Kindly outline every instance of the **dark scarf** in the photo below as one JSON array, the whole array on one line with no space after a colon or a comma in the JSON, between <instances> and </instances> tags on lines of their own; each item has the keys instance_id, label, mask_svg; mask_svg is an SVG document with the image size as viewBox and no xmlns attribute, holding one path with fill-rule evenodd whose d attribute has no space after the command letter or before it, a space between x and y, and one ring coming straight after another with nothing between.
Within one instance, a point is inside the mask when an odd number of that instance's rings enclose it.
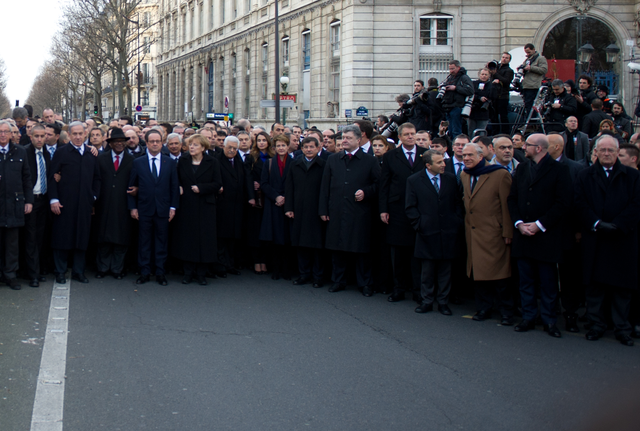
<instances>
[{"instance_id":1,"label":"dark scarf","mask_svg":"<svg viewBox=\"0 0 640 431\"><path fill-rule=\"evenodd\" d=\"M465 167L463 171L472 176L476 177L481 175L490 173L500 169L505 169L507 168L498 164L493 165L491 164L487 164L485 159L483 158L476 166L470 169Z\"/></svg>"}]
</instances>

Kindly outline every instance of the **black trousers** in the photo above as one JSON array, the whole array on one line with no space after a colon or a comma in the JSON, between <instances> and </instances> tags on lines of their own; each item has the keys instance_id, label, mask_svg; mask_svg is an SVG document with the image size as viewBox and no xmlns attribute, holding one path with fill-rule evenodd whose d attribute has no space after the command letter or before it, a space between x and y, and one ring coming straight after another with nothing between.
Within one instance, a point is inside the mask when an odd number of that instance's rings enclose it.
<instances>
[{"instance_id":1,"label":"black trousers","mask_svg":"<svg viewBox=\"0 0 640 431\"><path fill-rule=\"evenodd\" d=\"M48 214L50 211L50 205L43 195L34 196L34 203L32 213L25 215L24 240L25 244L24 251L25 249L24 262L26 265L27 272L29 279L37 279L41 272L40 267L40 260L43 247L45 230Z\"/></svg>"},{"instance_id":2,"label":"black trousers","mask_svg":"<svg viewBox=\"0 0 640 431\"><path fill-rule=\"evenodd\" d=\"M124 263L128 248L129 246L110 243L98 243L96 258L97 270L101 272L108 272L110 271L114 274L119 274L124 272Z\"/></svg>"},{"instance_id":3,"label":"black trousers","mask_svg":"<svg viewBox=\"0 0 640 431\"><path fill-rule=\"evenodd\" d=\"M511 131L512 127L509 123L508 113L508 109L509 99L507 98L505 99L498 99L496 105L497 116L500 124L500 133L511 135Z\"/></svg>"},{"instance_id":4,"label":"black trousers","mask_svg":"<svg viewBox=\"0 0 640 431\"><path fill-rule=\"evenodd\" d=\"M321 249L316 249L304 247L297 247L298 269L301 278L312 278L316 281L321 281L323 276L323 271Z\"/></svg>"},{"instance_id":5,"label":"black trousers","mask_svg":"<svg viewBox=\"0 0 640 431\"><path fill-rule=\"evenodd\" d=\"M592 329L602 333L607 329L607 322L604 309L606 304L605 297L609 295L611 304L611 317L613 321L615 334L618 335L630 335L632 328L628 319L629 315L631 300L634 290L617 287L598 283L593 283L587 290L586 298L587 304L587 311L589 319L593 324Z\"/></svg>"},{"instance_id":6,"label":"black trousers","mask_svg":"<svg viewBox=\"0 0 640 431\"><path fill-rule=\"evenodd\" d=\"M4 228L0 228L0 259L2 263L2 272L6 278L12 279L16 278L16 273L18 269L19 265L18 261L19 257L19 228Z\"/></svg>"},{"instance_id":7,"label":"black trousers","mask_svg":"<svg viewBox=\"0 0 640 431\"><path fill-rule=\"evenodd\" d=\"M507 279L502 279L498 280L490 280L474 281L474 286L477 311L490 311L494 306L495 300L497 297L498 307L502 315L509 316L513 316L513 299L509 292Z\"/></svg>"},{"instance_id":8,"label":"black trousers","mask_svg":"<svg viewBox=\"0 0 640 431\"><path fill-rule=\"evenodd\" d=\"M393 275L394 291L398 293L419 291L421 280L420 276L421 270L419 269L421 265L414 257L414 247L396 246L391 246L391 259L393 270Z\"/></svg>"},{"instance_id":9,"label":"black trousers","mask_svg":"<svg viewBox=\"0 0 640 431\"><path fill-rule=\"evenodd\" d=\"M347 283L345 274L348 263L354 259L356 264L356 276L358 287L368 287L372 285L371 264L367 253L355 253L339 251L333 251L332 258L332 264L333 268L332 273L332 282L335 284L346 285Z\"/></svg>"},{"instance_id":10,"label":"black trousers","mask_svg":"<svg viewBox=\"0 0 640 431\"><path fill-rule=\"evenodd\" d=\"M144 216L139 216L139 240L138 261L142 275L149 275L151 270L152 241L155 245L153 252L155 259L155 269L156 275L165 275L165 264L168 254L168 242L169 222L167 217L160 217L155 215L150 217Z\"/></svg>"},{"instance_id":11,"label":"black trousers","mask_svg":"<svg viewBox=\"0 0 640 431\"><path fill-rule=\"evenodd\" d=\"M220 270L225 270L237 267L238 260L236 243L238 240L230 238L217 238L217 250L218 266Z\"/></svg>"},{"instance_id":12,"label":"black trousers","mask_svg":"<svg viewBox=\"0 0 640 431\"><path fill-rule=\"evenodd\" d=\"M560 298L565 318L576 318L580 303L584 301L585 297L585 288L582 279L581 251L579 245L575 243L573 248L564 252L562 261L558 265L560 285Z\"/></svg>"},{"instance_id":13,"label":"black trousers","mask_svg":"<svg viewBox=\"0 0 640 431\"><path fill-rule=\"evenodd\" d=\"M72 274L84 274L85 268L85 250L73 249L75 250L67 250L53 249L53 256L56 270L56 274L60 275L64 275L66 273L68 266L68 256L70 252L73 253L73 261Z\"/></svg>"},{"instance_id":14,"label":"black trousers","mask_svg":"<svg viewBox=\"0 0 640 431\"><path fill-rule=\"evenodd\" d=\"M523 89L522 94L524 101L524 108L525 106L524 116L521 122L525 123L531 109L535 100L538 90L539 89Z\"/></svg>"},{"instance_id":15,"label":"black trousers","mask_svg":"<svg viewBox=\"0 0 640 431\"><path fill-rule=\"evenodd\" d=\"M447 305L449 301L449 296L451 289L452 260L447 259L437 260L426 259L422 261L421 286L421 295L423 304L432 304L437 297L438 305ZM436 284L437 286L437 296L436 293Z\"/></svg>"}]
</instances>

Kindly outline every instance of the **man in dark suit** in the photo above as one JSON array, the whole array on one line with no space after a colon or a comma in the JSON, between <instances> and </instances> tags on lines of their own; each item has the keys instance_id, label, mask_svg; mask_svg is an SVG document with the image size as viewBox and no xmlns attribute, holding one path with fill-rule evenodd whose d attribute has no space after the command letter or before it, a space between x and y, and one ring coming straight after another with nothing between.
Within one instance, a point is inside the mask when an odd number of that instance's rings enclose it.
<instances>
[{"instance_id":1,"label":"man in dark suit","mask_svg":"<svg viewBox=\"0 0 640 431\"><path fill-rule=\"evenodd\" d=\"M421 303L415 310L418 314L432 311L433 303L436 298L436 282L438 287L437 298L439 312L444 315L453 314L448 305L451 286L452 261L457 255L457 248L462 230L464 211L461 190L453 174L445 172L445 161L441 154L432 149L422 155L426 168L408 178L406 188L406 214L416 232L414 256L422 261L421 292Z\"/></svg>"},{"instance_id":2,"label":"man in dark suit","mask_svg":"<svg viewBox=\"0 0 640 431\"><path fill-rule=\"evenodd\" d=\"M371 272L371 262L367 259L370 248L373 202L377 197L380 173L379 163L374 157L365 153L359 145L363 135L357 126L349 125L343 129L343 151L330 156L324 170L320 194L319 213L323 221L328 221L326 244L326 248L333 251L333 267L332 280L334 284L328 291L337 292L346 289L346 265L349 257L356 257L356 275L358 284L362 289L363 295L369 297L373 295Z\"/></svg>"},{"instance_id":3,"label":"man in dark suit","mask_svg":"<svg viewBox=\"0 0 640 431\"><path fill-rule=\"evenodd\" d=\"M0 255L2 259L2 279L14 290L20 290L21 287L16 278L16 274L19 264L19 228L25 225L25 214L29 214L32 210L33 202L33 189L29 166L26 159L26 152L24 147L11 143L11 124L6 121L0 121L0 248Z\"/></svg>"},{"instance_id":4,"label":"man in dark suit","mask_svg":"<svg viewBox=\"0 0 640 431\"><path fill-rule=\"evenodd\" d=\"M579 161L588 158L590 146L589 136L585 133L578 130L578 119L574 116L570 116L565 121L566 130L560 134L564 140L564 153L566 157L572 160Z\"/></svg>"},{"instance_id":5,"label":"man in dark suit","mask_svg":"<svg viewBox=\"0 0 640 431\"><path fill-rule=\"evenodd\" d=\"M57 123L45 124L45 142L46 146L45 148L48 153L51 161L52 160L56 150L66 145L64 144L59 144L61 129Z\"/></svg>"},{"instance_id":6,"label":"man in dark suit","mask_svg":"<svg viewBox=\"0 0 640 431\"><path fill-rule=\"evenodd\" d=\"M132 193L129 189L129 181L134 159L125 149L127 138L120 128L114 128L107 140L106 150L99 155L97 161L101 179L101 185L99 197L96 203L95 223L97 223L98 245L96 258L97 268L96 278L103 278L109 271L117 279L122 279L124 275L124 262L132 234L132 221L128 209L127 194Z\"/></svg>"},{"instance_id":7,"label":"man in dark suit","mask_svg":"<svg viewBox=\"0 0 640 431\"><path fill-rule=\"evenodd\" d=\"M388 226L386 232L386 242L390 245L394 285L392 294L388 298L388 302L397 302L405 299L405 292L413 292L417 301L421 300L418 296L419 265L413 254L416 238L415 230L411 227L405 211L405 203L407 179L412 175L425 169L422 155L426 150L415 145L416 128L412 123L408 122L401 125L398 130L398 135L402 143L399 147L384 154L381 169L380 181L379 204L380 219Z\"/></svg>"},{"instance_id":8,"label":"man in dark suit","mask_svg":"<svg viewBox=\"0 0 640 431\"><path fill-rule=\"evenodd\" d=\"M612 117L603 111L603 101L596 98L591 104L592 108L592 112L584 116L583 121L581 127L582 132L586 133L589 137L591 139L595 137L598 134L601 122L606 119L613 121Z\"/></svg>"},{"instance_id":9,"label":"man in dark suit","mask_svg":"<svg viewBox=\"0 0 640 431\"><path fill-rule=\"evenodd\" d=\"M168 156L161 154L162 146L162 134L157 130L153 129L146 132L145 139L147 146L147 154L134 160L129 183L129 187L137 187L137 196L129 195L128 202L131 217L139 221L139 247L138 260L141 275L135 283L144 284L150 280L151 266L151 244L156 244L154 249L156 281L163 286L167 284L164 265L167 259L168 249L169 222L174 218L175 212L179 205L179 186L175 162Z\"/></svg>"},{"instance_id":10,"label":"man in dark suit","mask_svg":"<svg viewBox=\"0 0 640 431\"><path fill-rule=\"evenodd\" d=\"M371 146L370 141L373 136L374 132L374 127L372 122L365 120L355 120L353 124L361 130L362 136L360 140L359 145L364 152L372 156L374 155L373 150Z\"/></svg>"},{"instance_id":11,"label":"man in dark suit","mask_svg":"<svg viewBox=\"0 0 640 431\"><path fill-rule=\"evenodd\" d=\"M89 282L84 273L85 267L85 253L88 247L94 202L99 195L100 183L100 178L95 156L91 152L88 146L84 145L86 134L84 123L74 122L69 125L69 132L71 143L57 149L53 157L48 174L48 187L51 210L54 214L52 230L52 243L56 273L56 281L61 284L66 282L65 275L67 268L67 260L69 252L73 252L73 258L72 279L84 283ZM59 174L60 180L56 181L53 174Z\"/></svg>"},{"instance_id":12,"label":"man in dark suit","mask_svg":"<svg viewBox=\"0 0 640 431\"><path fill-rule=\"evenodd\" d=\"M611 313L616 337L623 345L632 346L634 342L630 336L632 328L628 318L631 299L634 291L638 289L638 224L640 220L640 175L638 171L622 165L617 158L619 152L617 138L607 135L599 138L596 142L594 149L597 159L592 166L580 172L575 187L576 204L582 222L583 275L587 287L587 313L592 325L586 336L587 340L598 340L608 328L604 313L605 297L610 297Z\"/></svg>"},{"instance_id":13,"label":"man in dark suit","mask_svg":"<svg viewBox=\"0 0 640 431\"><path fill-rule=\"evenodd\" d=\"M50 211L47 196L47 174L50 163L49 153L44 149L45 143L45 127L41 125L35 125L31 130L31 144L25 147L33 185L34 204L32 212L25 216L24 241L24 260L31 287L39 287L39 282L47 280L41 274L40 260L44 243L44 230L49 217Z\"/></svg>"},{"instance_id":14,"label":"man in dark suit","mask_svg":"<svg viewBox=\"0 0 640 431\"><path fill-rule=\"evenodd\" d=\"M318 130L313 130L308 133L307 137L313 137L319 141L317 142L323 142L323 137L322 133ZM322 159L326 161L332 153L328 151L321 145L321 147L317 155ZM294 159L302 158L304 155L302 149L297 149L293 154Z\"/></svg>"},{"instance_id":15,"label":"man in dark suit","mask_svg":"<svg viewBox=\"0 0 640 431\"><path fill-rule=\"evenodd\" d=\"M464 168L464 164L462 154L464 146L470 142L469 138L466 134L461 134L457 136L452 145L453 152L453 156L445 160L445 172L452 173L456 178L458 184L461 184L460 180L460 176Z\"/></svg>"},{"instance_id":16,"label":"man in dark suit","mask_svg":"<svg viewBox=\"0 0 640 431\"><path fill-rule=\"evenodd\" d=\"M326 162L319 156L318 151L322 146L316 137L306 137L301 144L303 156L294 160L285 181L285 215L292 220L292 246L296 247L300 277L294 281L293 285L303 285L312 281L315 288L322 287L323 270L322 265L322 250L324 246L324 238L325 224L318 216L318 200L324 169Z\"/></svg>"},{"instance_id":17,"label":"man in dark suit","mask_svg":"<svg viewBox=\"0 0 640 431\"><path fill-rule=\"evenodd\" d=\"M508 200L509 212L515 227L512 245L512 256L517 259L520 278L520 291L523 313L523 321L514 327L516 332L525 332L535 327L535 320L538 313L535 279L539 279L541 295L541 307L540 314L546 330L550 336L560 337L561 333L556 325L556 310L558 290L557 275L557 263L562 259L564 219L568 212L572 193L571 181L568 168L552 159L548 152L549 142L544 134L531 134L525 142L525 152L530 162L519 166L513 179Z\"/></svg>"}]
</instances>

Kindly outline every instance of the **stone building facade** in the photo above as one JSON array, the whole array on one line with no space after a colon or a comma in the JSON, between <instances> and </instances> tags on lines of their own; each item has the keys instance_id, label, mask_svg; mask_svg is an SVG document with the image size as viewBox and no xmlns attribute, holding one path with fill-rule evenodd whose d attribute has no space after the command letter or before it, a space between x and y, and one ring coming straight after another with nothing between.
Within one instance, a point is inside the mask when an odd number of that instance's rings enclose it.
<instances>
[{"instance_id":1,"label":"stone building facade","mask_svg":"<svg viewBox=\"0 0 640 431\"><path fill-rule=\"evenodd\" d=\"M345 110L351 109L354 116L358 107L367 107L370 118L394 112L397 108L394 98L401 93L411 93L413 80L434 76L441 80L446 76L448 59L459 59L475 79L477 70L504 51L520 52L526 42L542 48L550 30L565 20L577 17L588 17L602 22L611 30L612 40L622 50L612 67L619 75L618 98L629 106L637 102L637 79L623 63L640 41L638 26L640 1L624 0L279 0L279 40L275 41L274 0L160 0L160 38L157 57L158 119L172 121L184 120L190 112L198 122L205 120L207 113L231 111L237 119L245 116L258 124L270 124L275 116L274 108L260 108L260 100L272 99L277 83L274 63L279 60L280 74L290 77L287 92L296 95L295 107L286 111L287 122L323 127L346 123ZM275 43L279 43L280 59L275 57Z\"/></svg>"}]
</instances>

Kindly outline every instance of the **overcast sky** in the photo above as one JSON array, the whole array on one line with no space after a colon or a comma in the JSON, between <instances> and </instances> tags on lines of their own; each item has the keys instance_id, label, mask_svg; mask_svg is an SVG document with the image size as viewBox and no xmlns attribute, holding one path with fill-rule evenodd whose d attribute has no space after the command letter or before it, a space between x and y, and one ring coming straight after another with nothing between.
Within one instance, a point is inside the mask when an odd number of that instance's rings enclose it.
<instances>
[{"instance_id":1,"label":"overcast sky","mask_svg":"<svg viewBox=\"0 0 640 431\"><path fill-rule=\"evenodd\" d=\"M31 0L27 1L9 0L2 0L3 23L2 27L3 41L0 56L5 62L8 79L6 93L13 107L15 100L20 100L21 107L29 94L33 82L44 62L48 59L51 39L57 28L61 15L61 6L68 0Z\"/></svg>"}]
</instances>

